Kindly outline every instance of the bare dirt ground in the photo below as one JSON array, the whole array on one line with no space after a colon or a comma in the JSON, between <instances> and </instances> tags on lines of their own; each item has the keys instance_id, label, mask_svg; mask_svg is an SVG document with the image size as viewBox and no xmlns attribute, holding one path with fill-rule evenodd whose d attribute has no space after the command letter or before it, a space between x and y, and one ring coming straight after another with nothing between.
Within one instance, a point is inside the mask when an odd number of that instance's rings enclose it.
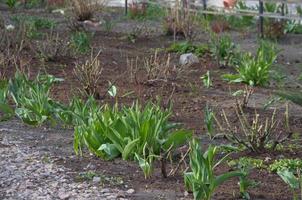
<instances>
[{"instance_id":1,"label":"bare dirt ground","mask_svg":"<svg viewBox=\"0 0 302 200\"><path fill-rule=\"evenodd\" d=\"M119 160L109 161L103 161L87 153L82 157L75 156L72 149L73 137L73 131L59 127L47 127L34 128L23 125L19 120L15 119L10 121L0 123L0 199L139 199L191 199L192 195L185 192L181 173L172 178L165 179L161 177L159 168L156 168L154 176L146 181L136 163ZM203 113L205 105L209 103L216 110L232 110L235 98L230 95L230 90L234 91L245 88L240 84L228 84L221 80L221 75L234 70L230 68L220 69L208 54L200 58L200 63L185 67L179 76L174 76L166 83L145 84L144 75L140 75L138 82L130 81L127 64L127 59L139 57L150 56L156 48L165 48L173 43L173 38L162 34L161 23L157 22L148 22L147 27L152 28L151 35L139 37L134 44L127 40L127 34L140 24L145 23L122 18L122 14L113 13L107 14L114 19L118 19L112 31L108 33L102 28L93 31L93 47L102 48L101 61L105 67L99 85L98 90L102 97L100 103L115 103L107 94L108 81L114 82L118 89L118 99L119 103L130 105L137 100L143 103L161 96L163 101L169 98L172 93L174 121L183 123L185 127L194 130L195 135L201 138L205 147L211 142L217 144L226 143L224 139L210 141L206 135L203 123ZM64 79L63 83L54 87L52 94L53 98L66 103L75 92L79 85L76 78L73 74L74 62L85 59L85 56L74 56L51 62L42 63L30 49L24 56L30 60L31 76L43 71ZM275 69L279 70L286 75L284 83L287 90L301 90L300 83L297 79L302 71L302 36L294 35L288 35L278 43L278 47L281 51ZM259 186L250 191L251 199L268 200L287 200L291 198L291 192L278 176L261 170L253 170L250 177L260 182ZM264 88L257 88L249 103L250 113L256 108L261 114L267 115L273 113L272 108L264 111L262 108L277 88L277 83L272 81L270 85ZM4 9L0 9L8 24L12 15L26 14L52 18L58 23L57 30L68 42L68 31L65 18L58 14L51 14L43 11L33 10L19 11L13 14ZM240 45L242 50L255 51L257 40L257 33L253 30L242 32L229 32L235 42ZM233 179L218 189L213 199L239 199L237 181ZM291 103L290 108L290 122L294 130L300 133L302 126L302 116L301 108ZM301 149L296 152L270 152L259 155L250 155L261 158L301 157ZM200 78L207 70L211 70L212 74L213 87L209 89L203 87ZM201 33L197 42L202 43L209 41L208 36ZM179 54L172 54L172 62L178 67ZM221 172L230 170L228 166L221 166L216 172ZM10 69L4 69L7 73L7 77L11 77L14 72ZM273 105L284 110L284 104ZM249 155L248 151L233 157ZM132 91L132 95L123 97L123 95ZM95 17L103 18L103 13Z\"/></svg>"}]
</instances>

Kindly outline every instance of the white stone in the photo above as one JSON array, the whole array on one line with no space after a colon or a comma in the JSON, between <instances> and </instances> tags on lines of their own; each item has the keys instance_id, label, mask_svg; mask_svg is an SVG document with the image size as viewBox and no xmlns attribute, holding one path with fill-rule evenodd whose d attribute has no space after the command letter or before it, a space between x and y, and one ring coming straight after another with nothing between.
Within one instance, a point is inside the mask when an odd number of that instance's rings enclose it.
<instances>
[{"instance_id":1,"label":"white stone","mask_svg":"<svg viewBox=\"0 0 302 200\"><path fill-rule=\"evenodd\" d=\"M132 194L136 191L134 189L130 189L126 191L126 193L131 194Z\"/></svg>"},{"instance_id":2,"label":"white stone","mask_svg":"<svg viewBox=\"0 0 302 200\"><path fill-rule=\"evenodd\" d=\"M179 64L183 66L184 65L188 65L196 63L199 63L199 60L197 56L192 53L188 53L181 55L179 60Z\"/></svg>"}]
</instances>

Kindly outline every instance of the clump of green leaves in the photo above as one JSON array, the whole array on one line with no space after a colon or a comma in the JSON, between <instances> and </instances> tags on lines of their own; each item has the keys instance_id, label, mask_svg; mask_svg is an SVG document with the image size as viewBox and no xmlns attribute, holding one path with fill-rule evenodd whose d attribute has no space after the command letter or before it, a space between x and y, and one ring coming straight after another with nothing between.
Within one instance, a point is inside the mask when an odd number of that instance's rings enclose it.
<instances>
[{"instance_id":1,"label":"clump of green leaves","mask_svg":"<svg viewBox=\"0 0 302 200\"><path fill-rule=\"evenodd\" d=\"M91 46L91 39L89 35L85 32L81 31L83 32L76 32L72 34L71 41L71 45L75 50L77 52L84 54L88 52L90 50Z\"/></svg>"},{"instance_id":2,"label":"clump of green leaves","mask_svg":"<svg viewBox=\"0 0 302 200\"><path fill-rule=\"evenodd\" d=\"M54 83L62 80L50 75L38 75L35 80L31 81L26 75L19 72L18 71L15 75L14 79L11 79L9 85L9 89L12 97L16 105L15 114L25 123L31 125L36 126L40 125L48 120L55 123L55 119L56 107L57 103L52 100L49 96L50 90Z\"/></svg>"},{"instance_id":3,"label":"clump of green leaves","mask_svg":"<svg viewBox=\"0 0 302 200\"><path fill-rule=\"evenodd\" d=\"M5 80L1 80L0 83L0 121L3 121L9 119L14 115L14 111L10 106L8 102L8 97L9 93L8 86L8 82Z\"/></svg>"},{"instance_id":4,"label":"clump of green leaves","mask_svg":"<svg viewBox=\"0 0 302 200\"><path fill-rule=\"evenodd\" d=\"M86 145L90 151L104 159L113 159L119 156L126 160L131 159L137 159L146 177L151 176L154 161L164 159L168 152L184 143L191 135L191 133L187 131L177 129L178 124L170 123L168 120L171 114L170 110L161 110L160 107L149 104L143 108L137 104L130 107L124 107L120 110L116 106L112 108L108 106L100 107L94 106L94 111L90 113L88 118L84 118L80 124L75 127L74 148L76 153L81 153L82 145ZM83 108L87 108L87 106L82 106Z\"/></svg>"},{"instance_id":5,"label":"clump of green leaves","mask_svg":"<svg viewBox=\"0 0 302 200\"><path fill-rule=\"evenodd\" d=\"M298 200L299 198L297 193L296 190L299 189L301 190L301 198L302 196L302 178L301 174L302 164L302 160L300 159L279 159L281 160L277 160L272 164L270 165L269 169L274 172L276 172L280 176L283 181L289 185L292 191L294 200Z\"/></svg>"},{"instance_id":6,"label":"clump of green leaves","mask_svg":"<svg viewBox=\"0 0 302 200\"><path fill-rule=\"evenodd\" d=\"M245 175L239 171L233 171L229 172L216 176L214 173L215 168L225 161L229 154L228 154L221 159L215 162L215 157L217 153L218 148L213 146L209 146L207 150L203 153L203 152L198 142L195 138L190 144L190 167L192 171L184 173L184 178L185 184L187 189L193 191L194 199L197 200L210 200L216 188L228 180L235 177L239 177Z\"/></svg>"},{"instance_id":7,"label":"clump of green leaves","mask_svg":"<svg viewBox=\"0 0 302 200\"><path fill-rule=\"evenodd\" d=\"M297 169L302 169L302 160L300 159L278 159L280 160L275 160L274 163L273 163L269 166L269 170L273 172L282 171L283 169L287 169L291 171L295 171Z\"/></svg>"},{"instance_id":8,"label":"clump of green leaves","mask_svg":"<svg viewBox=\"0 0 302 200\"><path fill-rule=\"evenodd\" d=\"M255 158L247 157L241 157L238 159L229 161L228 164L231 167L248 168L267 169L267 165L264 162L264 160Z\"/></svg>"},{"instance_id":9,"label":"clump of green leaves","mask_svg":"<svg viewBox=\"0 0 302 200\"><path fill-rule=\"evenodd\" d=\"M181 54L189 53L193 53L198 56L201 56L205 54L208 50L208 46L204 44L200 45L195 45L190 42L189 42L185 41L187 42L174 43L166 50L169 52L173 52Z\"/></svg>"},{"instance_id":10,"label":"clump of green leaves","mask_svg":"<svg viewBox=\"0 0 302 200\"><path fill-rule=\"evenodd\" d=\"M223 75L224 79L234 83L242 82L252 86L266 86L269 82L270 76L270 72L271 68L277 57L277 52L275 46L269 42L265 41L261 41L260 46L257 51L256 56L254 56L250 53L244 53L241 57L239 61L239 65L235 68L238 74L227 74Z\"/></svg>"},{"instance_id":11,"label":"clump of green leaves","mask_svg":"<svg viewBox=\"0 0 302 200\"><path fill-rule=\"evenodd\" d=\"M210 88L212 86L211 75L210 77L210 72L208 69L207 73L200 77L201 81L202 79L203 84L206 88Z\"/></svg>"},{"instance_id":12,"label":"clump of green leaves","mask_svg":"<svg viewBox=\"0 0 302 200\"><path fill-rule=\"evenodd\" d=\"M6 0L6 2L5 2L7 6L11 9L15 8L18 2L17 0Z\"/></svg>"},{"instance_id":13,"label":"clump of green leaves","mask_svg":"<svg viewBox=\"0 0 302 200\"><path fill-rule=\"evenodd\" d=\"M230 37L226 35L220 36L214 33L213 32L211 36L210 51L212 55L216 60L218 65L221 66L229 66L231 63L232 65L232 61L235 57L236 52L236 46L232 41Z\"/></svg>"},{"instance_id":14,"label":"clump of green leaves","mask_svg":"<svg viewBox=\"0 0 302 200\"><path fill-rule=\"evenodd\" d=\"M244 174L243 176L239 177L239 182L238 182L241 194L244 199L250 199L250 194L249 196L248 189L251 187L255 187L259 184L258 183L252 180L248 179L248 175L251 169L258 168L262 169L267 167L263 163L264 161L260 159L251 158L247 157L241 157L240 159L236 160L231 160L228 164L230 167L238 169Z\"/></svg>"}]
</instances>

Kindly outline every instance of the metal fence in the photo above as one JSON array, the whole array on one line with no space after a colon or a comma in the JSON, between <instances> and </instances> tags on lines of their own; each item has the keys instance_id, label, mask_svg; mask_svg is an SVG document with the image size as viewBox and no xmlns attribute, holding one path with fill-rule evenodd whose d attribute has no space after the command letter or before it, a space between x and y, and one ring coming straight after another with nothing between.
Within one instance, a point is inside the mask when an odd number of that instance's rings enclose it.
<instances>
[{"instance_id":1,"label":"metal fence","mask_svg":"<svg viewBox=\"0 0 302 200\"><path fill-rule=\"evenodd\" d=\"M253 16L259 18L259 29L261 36L263 36L264 28L264 18L268 18L284 20L293 20L302 21L302 17L298 13L292 12L285 12L287 8L295 8L295 6L302 6L302 0L244 0L244 2L248 4L253 4L257 6L253 9L237 9L239 8L226 9L220 6L211 5L208 0L152 0L154 1L146 0L142 1L144 2L159 5L163 7L170 8L175 4L175 1L179 1L182 6L188 9L193 11L197 11L204 14L218 15L249 16ZM272 3L276 3L281 5L281 12L277 13L265 12L264 5L267 2ZM133 2L140 2L137 0L125 0L125 13L127 13L129 4Z\"/></svg>"}]
</instances>

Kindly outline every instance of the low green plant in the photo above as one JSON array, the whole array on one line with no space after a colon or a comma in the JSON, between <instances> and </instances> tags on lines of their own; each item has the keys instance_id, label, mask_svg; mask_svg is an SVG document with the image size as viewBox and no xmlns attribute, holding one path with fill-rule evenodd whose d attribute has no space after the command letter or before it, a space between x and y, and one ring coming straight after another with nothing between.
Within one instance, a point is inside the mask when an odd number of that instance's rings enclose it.
<instances>
[{"instance_id":1,"label":"low green plant","mask_svg":"<svg viewBox=\"0 0 302 200\"><path fill-rule=\"evenodd\" d=\"M250 53L244 53L241 57L239 62L239 66L236 67L237 74L227 74L223 75L224 79L234 83L242 82L247 84L251 86L264 86L269 83L270 75L270 71L277 57L277 52L275 46L269 42L262 41L257 51L256 56L254 56Z\"/></svg>"},{"instance_id":2,"label":"low green plant","mask_svg":"<svg viewBox=\"0 0 302 200\"><path fill-rule=\"evenodd\" d=\"M9 119L14 115L14 111L11 107L8 102L8 97L9 93L8 86L8 82L5 80L1 80L0 83L0 121L3 121Z\"/></svg>"},{"instance_id":3,"label":"low green plant","mask_svg":"<svg viewBox=\"0 0 302 200\"><path fill-rule=\"evenodd\" d=\"M285 169L292 171L295 171L297 169L302 169L302 160L297 158L298 159L282 159L276 160L269 166L269 170L272 172L276 172L281 171Z\"/></svg>"},{"instance_id":4,"label":"low green plant","mask_svg":"<svg viewBox=\"0 0 302 200\"><path fill-rule=\"evenodd\" d=\"M231 167L239 168L243 168L247 169L249 168L254 169L252 168L262 169L266 169L268 167L264 162L264 160L255 158L247 157L241 157L241 158L229 161L228 164Z\"/></svg>"},{"instance_id":5,"label":"low green plant","mask_svg":"<svg viewBox=\"0 0 302 200\"><path fill-rule=\"evenodd\" d=\"M18 2L17 0L6 0L6 5L11 9L15 8Z\"/></svg>"},{"instance_id":6,"label":"low green plant","mask_svg":"<svg viewBox=\"0 0 302 200\"><path fill-rule=\"evenodd\" d=\"M204 113L204 120L207 130L207 132L210 138L212 139L214 136L214 113L209 107L207 103L204 111L205 115Z\"/></svg>"},{"instance_id":7,"label":"low green plant","mask_svg":"<svg viewBox=\"0 0 302 200\"><path fill-rule=\"evenodd\" d=\"M198 56L201 56L205 54L208 50L208 46L204 44L200 45L193 45L192 43L185 41L187 42L174 43L166 50L169 52L173 52L181 54L189 53L193 53Z\"/></svg>"},{"instance_id":8,"label":"low green plant","mask_svg":"<svg viewBox=\"0 0 302 200\"><path fill-rule=\"evenodd\" d=\"M29 0L25 1L25 7L29 9L38 7L42 5L44 5L42 4L46 1L42 0Z\"/></svg>"},{"instance_id":9,"label":"low green plant","mask_svg":"<svg viewBox=\"0 0 302 200\"><path fill-rule=\"evenodd\" d=\"M241 171L244 175L240 177L239 176L239 181L238 183L240 191L241 196L245 199L251 199L249 194L248 191L249 188L253 188L259 185L259 183L249 179L248 176L249 172L253 169L255 168L260 169L267 169L267 166L265 165L263 160L255 158L247 157L241 157L241 158L229 161L228 164L231 168L237 169Z\"/></svg>"},{"instance_id":10,"label":"low green plant","mask_svg":"<svg viewBox=\"0 0 302 200\"><path fill-rule=\"evenodd\" d=\"M197 139L193 139L190 144L190 167L192 171L184 173L184 179L186 188L193 191L194 199L197 200L210 200L214 192L217 188L219 186L229 179L236 177L240 177L244 175L241 171L235 171L227 172L216 177L214 173L215 168L225 161L229 154L228 154L216 162L215 161L215 157L217 153L218 148L213 146L209 146L207 150L203 153Z\"/></svg>"},{"instance_id":11,"label":"low green plant","mask_svg":"<svg viewBox=\"0 0 302 200\"><path fill-rule=\"evenodd\" d=\"M212 33L211 36L210 51L212 55L216 60L218 65L221 66L228 66L233 64L232 61L235 57L236 52L236 46L232 41L230 37L226 35L220 36L214 33Z\"/></svg>"},{"instance_id":12,"label":"low green plant","mask_svg":"<svg viewBox=\"0 0 302 200\"><path fill-rule=\"evenodd\" d=\"M54 83L62 80L50 75L38 75L35 80L31 81L26 75L19 72L18 71L15 75L14 79L11 79L9 85L9 90L12 97L14 101L16 106L15 113L24 123L35 126L38 126L49 120L55 124L55 107L56 103L49 96L50 90Z\"/></svg>"},{"instance_id":13,"label":"low green plant","mask_svg":"<svg viewBox=\"0 0 302 200\"><path fill-rule=\"evenodd\" d=\"M300 159L281 159L279 160L275 160L274 163L269 166L270 171L274 172L278 172L277 173L286 184L288 184L292 191L294 200L298 200L299 199L298 194L295 190L300 189L300 194L302 199L302 178L301 174L302 166L302 160Z\"/></svg>"},{"instance_id":14,"label":"low green plant","mask_svg":"<svg viewBox=\"0 0 302 200\"><path fill-rule=\"evenodd\" d=\"M210 72L208 69L207 73L200 77L203 83L203 84L206 88L210 88L212 86L211 75L210 77Z\"/></svg>"},{"instance_id":15,"label":"low green plant","mask_svg":"<svg viewBox=\"0 0 302 200\"><path fill-rule=\"evenodd\" d=\"M106 32L111 32L114 27L114 26L116 22L113 21L113 20L106 18L104 21L104 27Z\"/></svg>"},{"instance_id":16,"label":"low green plant","mask_svg":"<svg viewBox=\"0 0 302 200\"><path fill-rule=\"evenodd\" d=\"M183 144L191 136L190 132L176 129L179 125L168 122L169 117L171 114L170 110L161 110L160 107L149 104L143 108L137 104L130 107L124 107L118 110L117 106L112 108L108 106L104 106L90 114L89 120L84 121L75 127L74 148L76 153L82 153L81 146L86 145L90 151L104 159L113 159L120 156L125 160L132 159L137 159L146 177L151 175L153 163L156 159L161 159L165 156L167 152Z\"/></svg>"},{"instance_id":17,"label":"low green plant","mask_svg":"<svg viewBox=\"0 0 302 200\"><path fill-rule=\"evenodd\" d=\"M282 179L285 183L289 185L292 191L293 195L293 199L296 200L300 200L298 199L302 198L302 180L301 171L300 169L295 173L286 169L279 171L277 173ZM299 196L295 190L298 190L296 189L300 189L300 198L297 196Z\"/></svg>"},{"instance_id":18,"label":"low green plant","mask_svg":"<svg viewBox=\"0 0 302 200\"><path fill-rule=\"evenodd\" d=\"M91 39L89 35L85 32L76 32L72 34L71 41L71 45L75 50L77 52L84 54L88 52L90 50L91 46Z\"/></svg>"}]
</instances>

